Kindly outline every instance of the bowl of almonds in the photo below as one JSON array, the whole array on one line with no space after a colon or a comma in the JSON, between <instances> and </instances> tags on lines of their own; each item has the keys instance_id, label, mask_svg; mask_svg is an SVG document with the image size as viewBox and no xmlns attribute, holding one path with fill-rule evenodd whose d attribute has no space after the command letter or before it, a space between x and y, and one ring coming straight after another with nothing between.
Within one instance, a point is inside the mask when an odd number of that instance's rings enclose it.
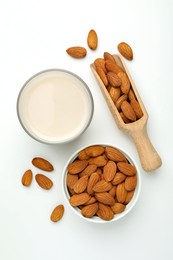
<instances>
[{"instance_id":1,"label":"bowl of almonds","mask_svg":"<svg viewBox=\"0 0 173 260\"><path fill-rule=\"evenodd\" d=\"M137 202L139 196L141 185L141 179L139 170L135 162L127 152L117 147L110 145L95 144L88 146L86 146L75 152L68 161L65 167L63 178L63 188L66 199L71 209L79 216L86 220L96 223L104 223L116 221L129 213Z\"/></svg>"}]
</instances>

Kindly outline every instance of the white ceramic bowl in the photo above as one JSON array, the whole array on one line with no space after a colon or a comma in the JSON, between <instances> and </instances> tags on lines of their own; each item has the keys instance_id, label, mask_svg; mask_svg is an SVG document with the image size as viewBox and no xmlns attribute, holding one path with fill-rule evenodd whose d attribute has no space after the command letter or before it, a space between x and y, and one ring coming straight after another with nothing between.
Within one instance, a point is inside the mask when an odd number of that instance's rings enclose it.
<instances>
[{"instance_id":1,"label":"white ceramic bowl","mask_svg":"<svg viewBox=\"0 0 173 260\"><path fill-rule=\"evenodd\" d=\"M69 206L73 212L81 218L87 221L95 223L108 223L116 221L124 217L125 216L132 210L136 203L138 199L140 193L141 187L141 176L137 165L135 161L127 152L120 148L119 147L108 144L93 144L83 147L75 152L74 153L69 159L64 169L63 176L63 189L66 200ZM66 184L66 180L68 171L67 169L68 165L74 161L76 159L79 152L87 147L91 146L93 145L98 145L105 146L103 147L109 146L113 147L117 149L122 153L123 153L130 163L131 164L135 166L137 171L137 186L136 186L134 194L131 200L126 206L125 210L122 212L118 214L115 214L113 219L108 221L106 220L104 220L97 216L93 216L92 218L87 218L82 215L80 210L79 207L73 207L69 202L70 195Z\"/></svg>"}]
</instances>

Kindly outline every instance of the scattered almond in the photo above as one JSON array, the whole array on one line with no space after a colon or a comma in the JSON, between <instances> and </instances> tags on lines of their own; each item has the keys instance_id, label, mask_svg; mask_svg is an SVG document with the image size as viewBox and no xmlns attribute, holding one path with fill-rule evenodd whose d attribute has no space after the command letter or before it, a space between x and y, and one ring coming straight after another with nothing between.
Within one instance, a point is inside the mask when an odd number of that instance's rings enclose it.
<instances>
[{"instance_id":1,"label":"scattered almond","mask_svg":"<svg viewBox=\"0 0 173 260\"><path fill-rule=\"evenodd\" d=\"M98 203L95 203L87 205L82 208L81 213L84 217L90 218L92 217L97 213L98 209Z\"/></svg>"},{"instance_id":2,"label":"scattered almond","mask_svg":"<svg viewBox=\"0 0 173 260\"><path fill-rule=\"evenodd\" d=\"M57 222L63 217L64 211L64 206L61 204L57 206L57 208L56 206L52 212L50 217L51 221L56 222Z\"/></svg>"},{"instance_id":3,"label":"scattered almond","mask_svg":"<svg viewBox=\"0 0 173 260\"><path fill-rule=\"evenodd\" d=\"M32 181L33 174L31 170L30 169L26 171L25 172L22 177L22 180L21 181L24 186L30 186L30 185Z\"/></svg>"},{"instance_id":4,"label":"scattered almond","mask_svg":"<svg viewBox=\"0 0 173 260\"><path fill-rule=\"evenodd\" d=\"M95 30L91 29L88 34L87 41L89 48L93 50L96 50L98 43L98 38L97 34Z\"/></svg>"},{"instance_id":5,"label":"scattered almond","mask_svg":"<svg viewBox=\"0 0 173 260\"><path fill-rule=\"evenodd\" d=\"M126 42L123 42L119 43L117 47L119 52L120 52L122 56L129 60L132 60L133 58L133 53L132 49L129 44L125 43Z\"/></svg>"},{"instance_id":6,"label":"scattered almond","mask_svg":"<svg viewBox=\"0 0 173 260\"><path fill-rule=\"evenodd\" d=\"M54 170L54 168L52 164L47 160L43 158L39 157L36 157L32 159L32 164L36 167L42 170L50 172Z\"/></svg>"},{"instance_id":7,"label":"scattered almond","mask_svg":"<svg viewBox=\"0 0 173 260\"><path fill-rule=\"evenodd\" d=\"M49 178L42 174L37 174L36 173L35 178L39 186L44 189L48 190L52 188L53 184L52 180L49 179Z\"/></svg>"},{"instance_id":8,"label":"scattered almond","mask_svg":"<svg viewBox=\"0 0 173 260\"><path fill-rule=\"evenodd\" d=\"M66 50L67 53L74 58L81 59L79 58L84 58L86 56L87 52L85 48L83 47L77 46L73 46L75 47L71 47Z\"/></svg>"}]
</instances>

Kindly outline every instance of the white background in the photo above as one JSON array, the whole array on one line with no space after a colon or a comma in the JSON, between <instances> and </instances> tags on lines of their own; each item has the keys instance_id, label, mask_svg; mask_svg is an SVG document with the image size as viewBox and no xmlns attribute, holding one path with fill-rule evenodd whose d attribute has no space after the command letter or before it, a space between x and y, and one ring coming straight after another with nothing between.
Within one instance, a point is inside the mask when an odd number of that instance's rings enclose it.
<instances>
[{"instance_id":1,"label":"white background","mask_svg":"<svg viewBox=\"0 0 173 260\"><path fill-rule=\"evenodd\" d=\"M172 121L173 101L173 90L172 79L173 71L172 60L173 32L172 28L173 20L173 2L169 0L147 0L143 1L133 0L118 1L114 0L101 1L57 0L0 0L0 7L0 141L0 260L39 260L98 259L173 260L173 250L172 246L173 236L173 169L172 163L173 149L173 125ZM121 220L103 225L89 223L81 219L73 213L66 203L62 190L62 173L66 162L75 150L90 143L108 143L119 146L128 151L136 161L141 171L142 183L142 189L138 202L130 214ZM35 73L47 68L60 68L69 70L79 75L88 85L93 95L95 106L94 116L91 124L87 131L78 139L70 143L62 145L47 145L39 143L29 137L19 124L16 112L16 101L18 93L26 80ZM89 65L98 57L102 57L104 50L113 54L118 53L117 44L122 41L126 41L131 45L134 51L134 58L133 62L125 61L127 65L149 114L148 132L154 146L160 155L163 161L162 167L151 173L144 172L141 167L136 149L130 138L118 129L96 82ZM22 187L21 180L22 173L30 167L35 175L39 171L31 165L31 159L36 156L43 156L52 162L55 168L55 172L47 174L54 182L54 187L49 191L43 191L34 180L30 188ZM66 48L76 45L87 47L88 54L83 60L76 60L67 55ZM65 207L65 213L63 219L57 223L52 223L49 218L52 210L58 203L63 203ZM98 33L99 43L96 51L89 50L86 42L87 34L92 27Z\"/></svg>"}]
</instances>

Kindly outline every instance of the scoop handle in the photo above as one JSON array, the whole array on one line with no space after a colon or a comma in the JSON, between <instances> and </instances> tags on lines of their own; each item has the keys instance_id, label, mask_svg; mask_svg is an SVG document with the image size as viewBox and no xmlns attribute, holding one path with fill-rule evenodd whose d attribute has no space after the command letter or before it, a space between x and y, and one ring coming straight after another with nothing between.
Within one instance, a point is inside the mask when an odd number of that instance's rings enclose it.
<instances>
[{"instance_id":1,"label":"scoop handle","mask_svg":"<svg viewBox=\"0 0 173 260\"><path fill-rule=\"evenodd\" d=\"M145 126L142 130L131 131L130 133L129 133L133 140L136 146L143 169L148 172L152 171L158 168L162 165L162 161L159 155L153 146L148 136L147 130Z\"/></svg>"}]
</instances>

